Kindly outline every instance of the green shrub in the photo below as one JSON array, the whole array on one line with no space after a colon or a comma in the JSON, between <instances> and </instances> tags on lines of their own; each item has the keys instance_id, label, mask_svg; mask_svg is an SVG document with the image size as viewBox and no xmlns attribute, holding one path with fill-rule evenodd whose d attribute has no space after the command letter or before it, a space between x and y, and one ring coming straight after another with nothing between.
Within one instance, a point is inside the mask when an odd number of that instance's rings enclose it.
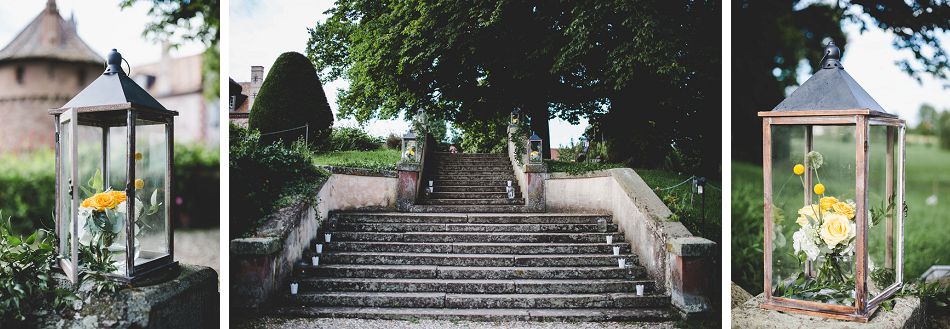
<instances>
[{"instance_id":1,"label":"green shrub","mask_svg":"<svg viewBox=\"0 0 950 329\"><path fill-rule=\"evenodd\" d=\"M219 150L205 147L200 145L188 145L180 144L175 146L174 189L177 215L177 223L182 227L207 227L218 226L220 219L220 167Z\"/></svg>"},{"instance_id":2,"label":"green shrub","mask_svg":"<svg viewBox=\"0 0 950 329\"><path fill-rule=\"evenodd\" d=\"M368 135L366 132L359 128L343 127L333 129L329 140L320 147L321 151L325 152L348 151L365 151L376 150L381 148L383 142L381 138Z\"/></svg>"},{"instance_id":3,"label":"green shrub","mask_svg":"<svg viewBox=\"0 0 950 329\"><path fill-rule=\"evenodd\" d=\"M400 151L391 149L382 149L384 150L366 151L353 151L331 152L314 155L313 160L314 164L340 167L359 168L377 170L395 170L401 158Z\"/></svg>"},{"instance_id":4,"label":"green shrub","mask_svg":"<svg viewBox=\"0 0 950 329\"><path fill-rule=\"evenodd\" d=\"M309 133L308 140L311 145L321 145L330 133L334 118L321 84L312 63L302 54L294 52L288 52L282 54L276 59L266 77L250 112L248 124L250 129L258 131L262 134L261 140L267 144L279 140L283 141L284 146L288 146L305 135L305 129L294 129L309 124Z\"/></svg>"},{"instance_id":5,"label":"green shrub","mask_svg":"<svg viewBox=\"0 0 950 329\"><path fill-rule=\"evenodd\" d=\"M4 214L11 217L11 231L16 234L26 234L40 228L53 230L53 209L55 202L55 159L52 151L39 151L31 155L11 156L0 157L0 186L0 209L4 209Z\"/></svg>"},{"instance_id":6,"label":"green shrub","mask_svg":"<svg viewBox=\"0 0 950 329\"><path fill-rule=\"evenodd\" d=\"M268 213L286 204L296 196L310 197L315 195L315 189L329 174L311 164L311 156L305 145L297 142L288 148L279 143L269 144L262 143L259 133L231 124L230 129L230 153L229 157L230 183L230 225L231 239L253 233Z\"/></svg>"},{"instance_id":7,"label":"green shrub","mask_svg":"<svg viewBox=\"0 0 950 329\"><path fill-rule=\"evenodd\" d=\"M402 138L401 137L396 135L396 134L391 133L386 137L385 144L388 149L399 150L401 149Z\"/></svg>"},{"instance_id":8,"label":"green shrub","mask_svg":"<svg viewBox=\"0 0 950 329\"><path fill-rule=\"evenodd\" d=\"M12 232L9 218L0 220L0 327L33 327L36 320L34 312L41 309L57 312L61 311L76 297L71 291L57 287L52 275L51 265L57 257L54 247L55 240L51 233L43 230L35 232L27 237Z\"/></svg>"}]
</instances>

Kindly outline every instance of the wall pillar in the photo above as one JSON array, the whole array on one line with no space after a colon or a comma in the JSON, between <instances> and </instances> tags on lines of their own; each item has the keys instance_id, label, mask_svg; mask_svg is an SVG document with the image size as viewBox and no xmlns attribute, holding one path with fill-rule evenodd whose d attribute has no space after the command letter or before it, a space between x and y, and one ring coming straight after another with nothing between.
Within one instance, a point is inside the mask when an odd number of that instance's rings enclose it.
<instances>
[{"instance_id":1,"label":"wall pillar","mask_svg":"<svg viewBox=\"0 0 950 329\"><path fill-rule=\"evenodd\" d=\"M715 249L715 242L699 237L683 237L674 239L668 243L668 265L670 272L670 280L669 284L672 304L688 316L694 314L709 311L711 305L708 297L713 284L719 284L717 278L709 274L720 270L712 267L711 254Z\"/></svg>"},{"instance_id":2,"label":"wall pillar","mask_svg":"<svg viewBox=\"0 0 950 329\"><path fill-rule=\"evenodd\" d=\"M420 173L421 165L414 163L401 163L398 168L398 177L396 203L396 209L400 211L409 211L412 205L414 205L416 201L419 188Z\"/></svg>"}]
</instances>

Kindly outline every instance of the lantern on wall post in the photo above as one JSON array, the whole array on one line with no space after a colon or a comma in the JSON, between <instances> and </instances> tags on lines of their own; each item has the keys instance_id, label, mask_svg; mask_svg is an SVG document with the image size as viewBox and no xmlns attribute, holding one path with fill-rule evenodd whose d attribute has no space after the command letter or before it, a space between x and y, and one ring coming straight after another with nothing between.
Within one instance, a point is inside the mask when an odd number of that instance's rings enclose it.
<instances>
[{"instance_id":1,"label":"lantern on wall post","mask_svg":"<svg viewBox=\"0 0 950 329\"><path fill-rule=\"evenodd\" d=\"M900 289L903 281L904 147L905 121L887 112L844 70L840 60L840 51L833 43L829 43L819 70L773 110L758 113L763 120L764 219L765 228L764 269L765 302L761 306L768 309L803 313L838 319L866 322L880 305ZM799 188L780 188L787 181Z\"/></svg>"},{"instance_id":2,"label":"lantern on wall post","mask_svg":"<svg viewBox=\"0 0 950 329\"><path fill-rule=\"evenodd\" d=\"M122 57L114 48L108 56L105 72L61 108L48 111L54 116L56 148L56 198L55 213L58 242L58 264L71 282L78 282L79 269L91 263L111 267L110 277L123 282L134 283L153 274L178 267L173 256L172 202L174 139L174 118L178 112L168 110L126 75L121 67Z\"/></svg>"},{"instance_id":3,"label":"lantern on wall post","mask_svg":"<svg viewBox=\"0 0 950 329\"><path fill-rule=\"evenodd\" d=\"M427 130L428 126L427 115L423 109L419 109L417 113L417 115L416 119L420 126L421 127L425 130Z\"/></svg>"},{"instance_id":4,"label":"lantern on wall post","mask_svg":"<svg viewBox=\"0 0 950 329\"><path fill-rule=\"evenodd\" d=\"M402 137L402 162L418 162L418 153L416 136L411 129Z\"/></svg>"},{"instance_id":5,"label":"lantern on wall post","mask_svg":"<svg viewBox=\"0 0 950 329\"><path fill-rule=\"evenodd\" d=\"M528 164L541 164L543 160L542 157L542 139L533 131L528 140L529 145L528 152Z\"/></svg>"},{"instance_id":6,"label":"lantern on wall post","mask_svg":"<svg viewBox=\"0 0 950 329\"><path fill-rule=\"evenodd\" d=\"M510 118L510 127L514 127L519 125L521 121L521 110L517 108L515 108L515 109L511 111Z\"/></svg>"}]
</instances>

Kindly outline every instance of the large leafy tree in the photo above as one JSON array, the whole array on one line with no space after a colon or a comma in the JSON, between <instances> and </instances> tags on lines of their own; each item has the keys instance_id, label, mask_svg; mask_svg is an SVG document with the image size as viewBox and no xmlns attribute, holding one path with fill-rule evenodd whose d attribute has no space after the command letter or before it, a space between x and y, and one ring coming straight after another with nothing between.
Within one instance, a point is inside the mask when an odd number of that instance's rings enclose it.
<instances>
[{"instance_id":1,"label":"large leafy tree","mask_svg":"<svg viewBox=\"0 0 950 329\"><path fill-rule=\"evenodd\" d=\"M379 1L340 0L328 13L330 18L312 28L307 53L325 79L347 78L351 85L339 95L340 114L364 121L376 118L392 118L424 108L452 121L490 121L517 108L531 116L531 128L548 141L548 118L559 117L575 123L582 118L615 123L604 127L618 147L615 159L644 164L643 160L657 158L671 151L677 138L698 133L693 129L678 130L673 126L700 118L688 113L718 114L719 48L719 14L716 2L690 1L612 1L588 2L566 1ZM644 150L661 150L652 157L633 156ZM714 81L711 92L698 89L709 87L705 80ZM703 149L698 143L681 143L695 149ZM718 163L718 146L711 153ZM713 125L701 131L720 130ZM708 139L718 141L717 132ZM700 102L708 94L713 98Z\"/></svg>"},{"instance_id":2,"label":"large leafy tree","mask_svg":"<svg viewBox=\"0 0 950 329\"><path fill-rule=\"evenodd\" d=\"M894 33L894 47L913 54L913 59L901 60L895 63L910 76L918 79L925 74L944 79L950 71L950 59L938 36L950 29L950 2L928 0L898 0L876 1L854 0L820 1L779 0L769 1L737 0L733 2L732 43L732 134L734 158L761 163L761 121L755 112L770 110L784 98L786 89L797 85L796 74L802 61L811 72L819 65L825 41L831 39L846 52L846 38L841 25L849 22L859 24L863 32L869 25Z\"/></svg>"}]
</instances>

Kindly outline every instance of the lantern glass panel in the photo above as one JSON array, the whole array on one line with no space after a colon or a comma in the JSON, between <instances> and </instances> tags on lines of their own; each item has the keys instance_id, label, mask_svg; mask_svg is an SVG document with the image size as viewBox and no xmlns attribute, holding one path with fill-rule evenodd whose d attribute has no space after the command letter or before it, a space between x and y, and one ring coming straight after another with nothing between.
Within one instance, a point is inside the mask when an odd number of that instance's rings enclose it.
<instances>
[{"instance_id":1,"label":"lantern glass panel","mask_svg":"<svg viewBox=\"0 0 950 329\"><path fill-rule=\"evenodd\" d=\"M541 152L542 146L541 141L530 141L529 161L533 163L541 162L542 158Z\"/></svg>"},{"instance_id":2,"label":"lantern glass panel","mask_svg":"<svg viewBox=\"0 0 950 329\"><path fill-rule=\"evenodd\" d=\"M134 178L133 185L136 206L135 217L135 235L136 251L134 259L135 267L170 254L168 238L169 234L167 205L172 200L168 200L169 195L166 191L167 181L169 171L168 140L165 123L161 122L142 120L137 120L135 128Z\"/></svg>"},{"instance_id":3,"label":"lantern glass panel","mask_svg":"<svg viewBox=\"0 0 950 329\"><path fill-rule=\"evenodd\" d=\"M61 235L60 239L59 254L63 260L71 261L72 257L72 237L76 235L73 231L73 219L75 211L73 207L73 199L70 195L70 182L74 180L72 175L74 166L72 153L73 131L70 127L72 118L68 112L61 117L58 128L59 134L59 144L57 157L59 160L58 174L59 178L57 195L59 196L58 201L59 221L58 231Z\"/></svg>"},{"instance_id":4,"label":"lantern glass panel","mask_svg":"<svg viewBox=\"0 0 950 329\"><path fill-rule=\"evenodd\" d=\"M772 125L771 166L772 178L772 212L771 217L773 230L771 255L772 259L771 287L773 296L801 300L849 306L854 306L856 227L854 217L856 182L856 150L854 125Z\"/></svg>"},{"instance_id":5,"label":"lantern glass panel","mask_svg":"<svg viewBox=\"0 0 950 329\"><path fill-rule=\"evenodd\" d=\"M868 260L867 283L869 298L873 299L901 281L897 270L901 265L899 242L903 217L896 205L899 200L899 180L901 169L900 157L901 151L898 141L899 127L894 126L872 125L869 127L868 176L868 244Z\"/></svg>"}]
</instances>

